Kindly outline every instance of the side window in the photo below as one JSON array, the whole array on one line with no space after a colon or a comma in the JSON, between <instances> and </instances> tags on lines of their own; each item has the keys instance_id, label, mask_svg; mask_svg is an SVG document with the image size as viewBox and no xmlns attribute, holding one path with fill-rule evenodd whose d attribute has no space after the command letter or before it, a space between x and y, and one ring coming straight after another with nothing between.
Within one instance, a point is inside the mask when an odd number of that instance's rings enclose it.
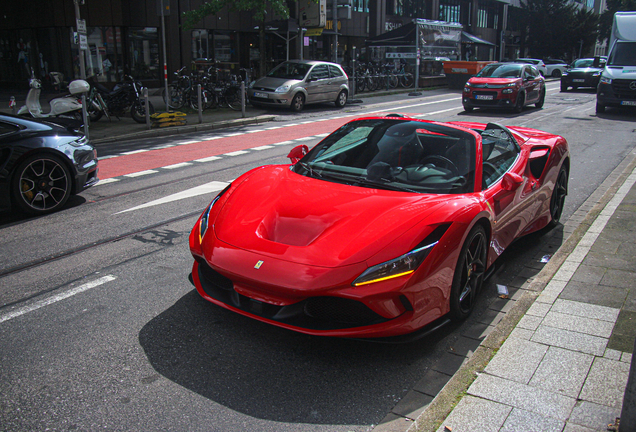
<instances>
[{"instance_id":1,"label":"side window","mask_svg":"<svg viewBox=\"0 0 636 432\"><path fill-rule=\"evenodd\" d=\"M319 65L314 67L311 73L311 78L316 80L327 79L329 78L329 72L328 65Z\"/></svg>"},{"instance_id":2,"label":"side window","mask_svg":"<svg viewBox=\"0 0 636 432\"><path fill-rule=\"evenodd\" d=\"M343 72L337 67L335 66L329 65L329 69L331 74L331 77L341 77L343 76Z\"/></svg>"},{"instance_id":3,"label":"side window","mask_svg":"<svg viewBox=\"0 0 636 432\"><path fill-rule=\"evenodd\" d=\"M482 188L486 189L498 181L513 165L519 153L519 148L517 144L509 134L502 129L486 129L482 134L483 161L482 182Z\"/></svg>"},{"instance_id":4,"label":"side window","mask_svg":"<svg viewBox=\"0 0 636 432\"><path fill-rule=\"evenodd\" d=\"M0 122L0 136L6 135L17 132L19 128L13 125L6 123Z\"/></svg>"}]
</instances>

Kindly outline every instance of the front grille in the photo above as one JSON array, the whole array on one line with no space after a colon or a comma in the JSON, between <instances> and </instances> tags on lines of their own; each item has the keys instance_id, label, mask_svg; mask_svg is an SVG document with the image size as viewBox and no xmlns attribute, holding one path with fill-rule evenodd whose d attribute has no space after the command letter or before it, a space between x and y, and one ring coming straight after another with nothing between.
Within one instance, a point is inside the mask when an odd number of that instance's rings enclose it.
<instances>
[{"instance_id":1,"label":"front grille","mask_svg":"<svg viewBox=\"0 0 636 432\"><path fill-rule=\"evenodd\" d=\"M377 314L362 303L354 300L327 296L310 298L297 303L286 306L278 306L258 301L243 295L234 290L232 281L211 268L203 260L199 260L198 272L201 287L207 295L218 301L251 314L263 317L278 322L302 328L314 330L334 330L358 327L385 322L387 319Z\"/></svg>"},{"instance_id":2,"label":"front grille","mask_svg":"<svg viewBox=\"0 0 636 432\"><path fill-rule=\"evenodd\" d=\"M250 99L251 101L261 103L268 103L272 104L276 102L275 100L266 98L254 97L252 96Z\"/></svg>"},{"instance_id":3,"label":"front grille","mask_svg":"<svg viewBox=\"0 0 636 432\"><path fill-rule=\"evenodd\" d=\"M636 81L634 80L616 79L612 81L612 90L616 98L623 100L636 100L636 90L633 90L630 88L630 84L634 82L634 88L636 89Z\"/></svg>"}]
</instances>

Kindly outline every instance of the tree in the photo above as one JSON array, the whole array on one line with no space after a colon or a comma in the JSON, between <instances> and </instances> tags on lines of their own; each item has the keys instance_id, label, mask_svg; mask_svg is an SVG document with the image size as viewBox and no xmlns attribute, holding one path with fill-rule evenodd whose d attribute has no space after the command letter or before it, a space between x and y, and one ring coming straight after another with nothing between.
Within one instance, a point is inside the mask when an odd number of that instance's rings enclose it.
<instances>
[{"instance_id":1,"label":"tree","mask_svg":"<svg viewBox=\"0 0 636 432\"><path fill-rule=\"evenodd\" d=\"M586 55L586 53L592 52L598 37L598 30L599 16L591 10L578 9L575 13L573 18L570 41L574 53L576 57L580 57Z\"/></svg>"},{"instance_id":2,"label":"tree","mask_svg":"<svg viewBox=\"0 0 636 432\"><path fill-rule=\"evenodd\" d=\"M264 74L266 70L265 29L265 24L268 13L283 19L288 19L290 15L290 10L296 2L295 0L209 0L197 9L191 11L183 12L184 21L182 26L184 30L191 30L201 21L208 16L217 14L224 8L229 8L236 11L252 11L255 19L262 24L259 25L259 46L260 56L259 73Z\"/></svg>"},{"instance_id":3,"label":"tree","mask_svg":"<svg viewBox=\"0 0 636 432\"><path fill-rule=\"evenodd\" d=\"M609 39L613 22L614 13L621 11L636 11L636 0L607 0L607 10L600 15L599 30L599 41L603 41Z\"/></svg>"},{"instance_id":4,"label":"tree","mask_svg":"<svg viewBox=\"0 0 636 432\"><path fill-rule=\"evenodd\" d=\"M545 58L549 57L558 58L571 51L572 47L571 37L575 6L568 0L521 0L521 8L526 14L527 34L526 45L529 51L529 55L535 58Z\"/></svg>"}]
</instances>

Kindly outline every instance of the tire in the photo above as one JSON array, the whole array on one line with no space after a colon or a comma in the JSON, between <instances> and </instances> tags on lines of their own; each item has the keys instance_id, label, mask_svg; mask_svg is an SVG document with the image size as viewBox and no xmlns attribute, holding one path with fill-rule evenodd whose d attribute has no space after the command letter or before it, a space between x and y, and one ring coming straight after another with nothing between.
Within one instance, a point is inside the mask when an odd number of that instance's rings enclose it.
<instances>
[{"instance_id":1,"label":"tire","mask_svg":"<svg viewBox=\"0 0 636 432\"><path fill-rule=\"evenodd\" d=\"M168 105L170 109L178 109L182 108L185 104L185 96L183 91L174 86L169 86L168 90L170 96L168 101ZM166 100L166 94L165 89L162 92L162 97L165 104Z\"/></svg>"},{"instance_id":2,"label":"tire","mask_svg":"<svg viewBox=\"0 0 636 432\"><path fill-rule=\"evenodd\" d=\"M347 92L345 90L341 90L336 99L335 104L336 108L343 108L346 104L348 96Z\"/></svg>"},{"instance_id":3,"label":"tire","mask_svg":"<svg viewBox=\"0 0 636 432\"><path fill-rule=\"evenodd\" d=\"M562 166L557 177L550 201L550 210L551 220L548 225L548 227L552 228L558 225L562 214L565 198L567 196L568 176L568 172L565 166Z\"/></svg>"},{"instance_id":4,"label":"tire","mask_svg":"<svg viewBox=\"0 0 636 432\"><path fill-rule=\"evenodd\" d=\"M228 105L232 110L239 111L242 109L241 103L240 92L240 88L236 87L230 87L226 92L225 98Z\"/></svg>"},{"instance_id":5,"label":"tire","mask_svg":"<svg viewBox=\"0 0 636 432\"><path fill-rule=\"evenodd\" d=\"M562 92L567 92L568 86L563 83L561 83L560 90Z\"/></svg>"},{"instance_id":6,"label":"tire","mask_svg":"<svg viewBox=\"0 0 636 432\"><path fill-rule=\"evenodd\" d=\"M596 113L599 114L605 113L606 109L605 105L600 104L597 100L596 107Z\"/></svg>"},{"instance_id":7,"label":"tire","mask_svg":"<svg viewBox=\"0 0 636 432\"><path fill-rule=\"evenodd\" d=\"M513 111L518 114L522 112L525 104L525 94L520 92L517 96L516 104L515 105Z\"/></svg>"},{"instance_id":8,"label":"tire","mask_svg":"<svg viewBox=\"0 0 636 432\"><path fill-rule=\"evenodd\" d=\"M305 103L305 98L303 94L299 92L293 96L290 107L292 111L296 112L300 112L303 108Z\"/></svg>"},{"instance_id":9,"label":"tire","mask_svg":"<svg viewBox=\"0 0 636 432\"><path fill-rule=\"evenodd\" d=\"M483 284L486 269L487 249L488 241L485 230L482 225L476 224L469 233L462 247L454 273L450 296L450 318L456 321L460 321L466 319L470 315L474 308L477 296Z\"/></svg>"},{"instance_id":10,"label":"tire","mask_svg":"<svg viewBox=\"0 0 636 432\"><path fill-rule=\"evenodd\" d=\"M535 107L538 109L540 109L543 107L545 100L546 93L544 88L541 92L541 94L538 102L535 103Z\"/></svg>"},{"instance_id":11,"label":"tire","mask_svg":"<svg viewBox=\"0 0 636 432\"><path fill-rule=\"evenodd\" d=\"M30 156L18 166L11 181L11 189L13 201L22 212L37 215L43 215L60 209L67 201L71 194L73 180L69 169L58 156L47 154Z\"/></svg>"},{"instance_id":12,"label":"tire","mask_svg":"<svg viewBox=\"0 0 636 432\"><path fill-rule=\"evenodd\" d=\"M551 76L555 78L560 78L562 74L562 73L560 69L554 69L552 72Z\"/></svg>"},{"instance_id":13,"label":"tire","mask_svg":"<svg viewBox=\"0 0 636 432\"><path fill-rule=\"evenodd\" d=\"M412 87L414 82L414 78L412 74L411 73L407 73L402 76L401 77L400 83L403 88L408 88Z\"/></svg>"},{"instance_id":14,"label":"tire","mask_svg":"<svg viewBox=\"0 0 636 432\"><path fill-rule=\"evenodd\" d=\"M388 75L388 86L390 89L394 89L398 86L399 82L399 81L398 77L394 74L392 74L392 73Z\"/></svg>"},{"instance_id":15,"label":"tire","mask_svg":"<svg viewBox=\"0 0 636 432\"><path fill-rule=\"evenodd\" d=\"M101 110L97 109L92 109L88 111L88 115L91 123L99 121L103 115L103 113Z\"/></svg>"},{"instance_id":16,"label":"tire","mask_svg":"<svg viewBox=\"0 0 636 432\"><path fill-rule=\"evenodd\" d=\"M145 104L138 100L132 105L131 110L131 116L135 122L142 124L146 122ZM148 100L149 108L149 113L152 114L155 112L153 104Z\"/></svg>"},{"instance_id":17,"label":"tire","mask_svg":"<svg viewBox=\"0 0 636 432\"><path fill-rule=\"evenodd\" d=\"M463 107L465 112L469 113L473 111L474 107L465 105Z\"/></svg>"}]
</instances>

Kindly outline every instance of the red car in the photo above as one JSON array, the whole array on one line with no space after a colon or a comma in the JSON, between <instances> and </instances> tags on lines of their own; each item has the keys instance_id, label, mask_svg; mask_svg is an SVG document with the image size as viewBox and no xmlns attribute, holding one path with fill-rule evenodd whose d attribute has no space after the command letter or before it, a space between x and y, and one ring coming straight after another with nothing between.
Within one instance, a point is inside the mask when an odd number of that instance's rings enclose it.
<instances>
[{"instance_id":1,"label":"red car","mask_svg":"<svg viewBox=\"0 0 636 432\"><path fill-rule=\"evenodd\" d=\"M462 122L440 123L393 114L356 119L340 127L309 151L306 146L295 147L289 155L293 164L261 166L237 178L210 203L194 226L188 241L194 260L191 278L200 296L214 304L255 319L306 334L345 337L387 337L422 331L449 317L460 321L471 313L486 273L496 259L516 238L559 222L567 190L570 163L568 145L565 138L528 128Z\"/></svg>"},{"instance_id":2,"label":"red car","mask_svg":"<svg viewBox=\"0 0 636 432\"><path fill-rule=\"evenodd\" d=\"M476 108L503 108L510 109L520 114L525 106L533 104L538 108L542 108L546 94L545 81L535 67L529 64L511 63L494 63L486 66L476 75L470 78L465 85L462 100L464 110L469 112Z\"/></svg>"}]
</instances>

